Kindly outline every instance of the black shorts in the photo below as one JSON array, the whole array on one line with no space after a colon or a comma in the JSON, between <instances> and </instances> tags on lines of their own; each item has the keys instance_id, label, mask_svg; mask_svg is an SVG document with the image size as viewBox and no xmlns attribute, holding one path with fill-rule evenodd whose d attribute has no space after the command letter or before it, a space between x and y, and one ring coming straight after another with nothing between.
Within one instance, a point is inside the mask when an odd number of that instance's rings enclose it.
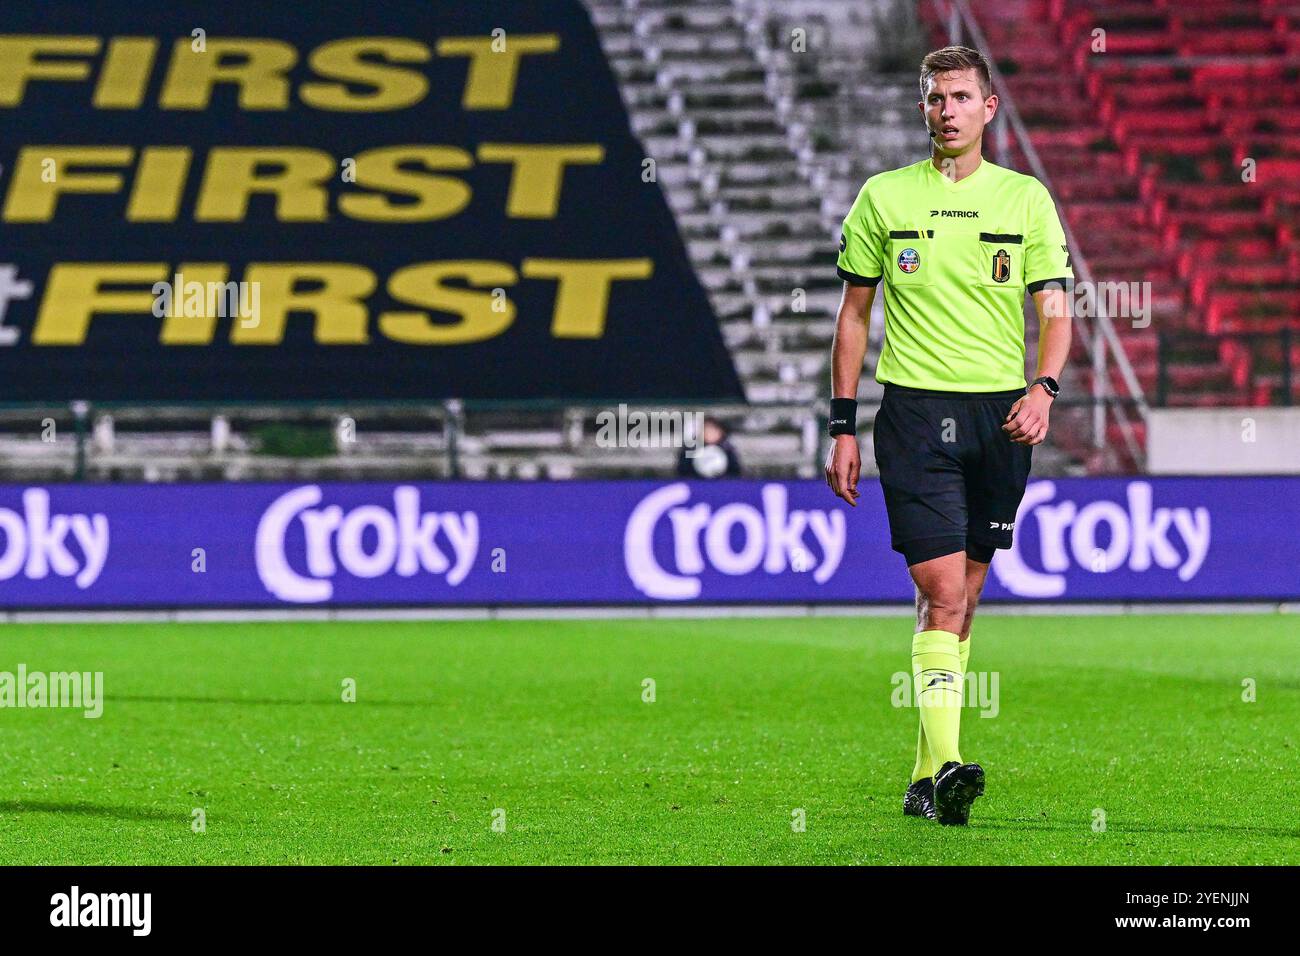
<instances>
[{"instance_id":1,"label":"black shorts","mask_svg":"<svg viewBox=\"0 0 1300 956\"><path fill-rule=\"evenodd\" d=\"M1025 490L1031 463L1032 447L1012 442L1002 427L1014 402L1025 395L1024 389L991 393L963 393L920 390L888 384L874 424L874 449L889 520L892 548L904 555L909 566L947 554L964 551L977 560L989 562L995 549L1010 548L1017 511Z\"/></svg>"}]
</instances>

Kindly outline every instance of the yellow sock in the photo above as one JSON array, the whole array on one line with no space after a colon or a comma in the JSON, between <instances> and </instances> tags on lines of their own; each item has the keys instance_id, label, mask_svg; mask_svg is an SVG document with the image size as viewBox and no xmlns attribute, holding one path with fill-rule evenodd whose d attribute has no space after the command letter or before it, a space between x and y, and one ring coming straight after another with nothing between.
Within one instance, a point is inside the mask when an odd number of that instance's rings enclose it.
<instances>
[{"instance_id":1,"label":"yellow sock","mask_svg":"<svg viewBox=\"0 0 1300 956\"><path fill-rule=\"evenodd\" d=\"M912 655L915 699L920 710L922 729L934 772L950 761L960 761L958 747L959 725L963 688L963 676L958 636L950 631L930 630L914 634Z\"/></svg>"},{"instance_id":2,"label":"yellow sock","mask_svg":"<svg viewBox=\"0 0 1300 956\"><path fill-rule=\"evenodd\" d=\"M935 772L926 739L923 720L919 720L919 725L917 749L917 755L911 779L914 782L933 776Z\"/></svg>"},{"instance_id":3,"label":"yellow sock","mask_svg":"<svg viewBox=\"0 0 1300 956\"><path fill-rule=\"evenodd\" d=\"M964 704L964 679L968 669L968 665L970 650L970 638L968 634L967 639L958 643L958 648L960 668L960 672L962 676L962 700ZM958 740L960 735L960 727L961 711L959 706L957 718ZM959 762L964 762L959 754L956 758Z\"/></svg>"},{"instance_id":4,"label":"yellow sock","mask_svg":"<svg viewBox=\"0 0 1300 956\"><path fill-rule=\"evenodd\" d=\"M938 768L934 765L925 733L924 721L918 716L918 732L917 755L911 780L915 782L929 777L933 777ZM959 665L964 679L968 664L970 649L970 636L966 640L958 642ZM960 729L960 713L958 719L958 729Z\"/></svg>"}]
</instances>

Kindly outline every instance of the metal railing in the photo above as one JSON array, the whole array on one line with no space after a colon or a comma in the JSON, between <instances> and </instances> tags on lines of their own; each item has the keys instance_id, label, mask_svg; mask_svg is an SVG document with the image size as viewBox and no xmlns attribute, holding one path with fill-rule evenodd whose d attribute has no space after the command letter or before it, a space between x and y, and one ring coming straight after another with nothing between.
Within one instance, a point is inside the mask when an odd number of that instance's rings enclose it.
<instances>
[{"instance_id":1,"label":"metal railing","mask_svg":"<svg viewBox=\"0 0 1300 956\"><path fill-rule=\"evenodd\" d=\"M1106 442L1106 414L1110 410L1118 424L1126 451L1139 469L1144 468L1145 456L1133 426L1133 417L1145 423L1149 412L1147 400L1113 324L1098 296L1095 317L1082 338L1092 364L1092 442L1095 449L1104 449ZM999 95L999 111L994 133L1000 161L1007 155L1006 140L1009 130L1035 177L1054 195L1051 179L1034 146L1005 80L995 62L990 57L990 74ZM931 0L942 19L947 21L950 44L962 44L964 30L979 49L990 51L988 40L971 10L968 0ZM1072 258L1076 279L1095 287L1093 275L1066 217L1060 217ZM1120 394L1112 389L1107 369L1109 357L1119 371L1125 394Z\"/></svg>"},{"instance_id":2,"label":"metal railing","mask_svg":"<svg viewBox=\"0 0 1300 956\"><path fill-rule=\"evenodd\" d=\"M559 435L559 442L542 450L544 456L571 458L580 465L599 458L602 452L593 451L590 420L624 406L639 412L671 412L710 414L726 420L743 418L751 409L743 400L725 401L672 398L662 401L616 397L607 399L457 399L190 400L182 401L111 400L52 402L0 402L0 481L12 480L4 454L11 442L47 428L51 438L31 437L31 442L50 443L56 457L36 463L64 471L56 452L66 446L52 436L71 434L71 470L68 477L48 480L88 481L102 456L118 456L113 468L135 468L141 460L97 448L98 427L106 416L111 442L116 444L121 435L166 434L170 429L158 429L159 414L181 432L193 433L201 421L211 437L211 448L201 453L180 451L171 466L186 472L255 461L264 457L300 459L360 467L351 452L344 452L338 432L341 422L350 421L353 431L392 433L392 427L369 427L374 416L403 422L397 430L437 439L420 454L429 474L420 480L464 479L467 459L497 456L508 462L528 453L528 447L466 451L466 446L487 432L502 428ZM329 435L334 452L293 453L228 447L216 439L219 423L229 441L232 421L240 422L239 435L255 439L259 426L270 423L318 436ZM521 415L551 420L551 424L501 422ZM410 459L390 459L387 464L401 468L413 464ZM645 468L648 478L658 466L650 461ZM477 430L466 427L471 417L477 418ZM149 425L137 428L148 415ZM177 480L211 480L203 477Z\"/></svg>"}]
</instances>

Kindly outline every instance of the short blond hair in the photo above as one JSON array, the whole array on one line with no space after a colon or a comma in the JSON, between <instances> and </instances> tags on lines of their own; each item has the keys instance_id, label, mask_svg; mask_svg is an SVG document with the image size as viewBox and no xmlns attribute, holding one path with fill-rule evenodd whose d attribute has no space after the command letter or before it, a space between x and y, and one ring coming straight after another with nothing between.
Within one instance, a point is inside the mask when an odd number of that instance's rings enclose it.
<instances>
[{"instance_id":1,"label":"short blond hair","mask_svg":"<svg viewBox=\"0 0 1300 956\"><path fill-rule=\"evenodd\" d=\"M975 49L963 46L949 46L929 52L921 62L920 87L922 99L926 96L929 82L938 74L971 69L975 70L982 95L986 99L992 95L991 75L988 62L982 53Z\"/></svg>"}]
</instances>

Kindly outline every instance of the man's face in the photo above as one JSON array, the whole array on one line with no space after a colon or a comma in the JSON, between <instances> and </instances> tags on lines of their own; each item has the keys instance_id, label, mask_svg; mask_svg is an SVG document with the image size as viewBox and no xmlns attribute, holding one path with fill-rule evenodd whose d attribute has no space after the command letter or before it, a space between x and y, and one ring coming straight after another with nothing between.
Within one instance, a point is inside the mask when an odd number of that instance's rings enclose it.
<instances>
[{"instance_id":1,"label":"man's face","mask_svg":"<svg viewBox=\"0 0 1300 956\"><path fill-rule=\"evenodd\" d=\"M933 136L932 141L941 154L949 156L961 155L979 145L985 125L995 116L998 101L996 95L984 98L981 92L977 74L973 68L936 75L930 79L925 100L918 105Z\"/></svg>"}]
</instances>

